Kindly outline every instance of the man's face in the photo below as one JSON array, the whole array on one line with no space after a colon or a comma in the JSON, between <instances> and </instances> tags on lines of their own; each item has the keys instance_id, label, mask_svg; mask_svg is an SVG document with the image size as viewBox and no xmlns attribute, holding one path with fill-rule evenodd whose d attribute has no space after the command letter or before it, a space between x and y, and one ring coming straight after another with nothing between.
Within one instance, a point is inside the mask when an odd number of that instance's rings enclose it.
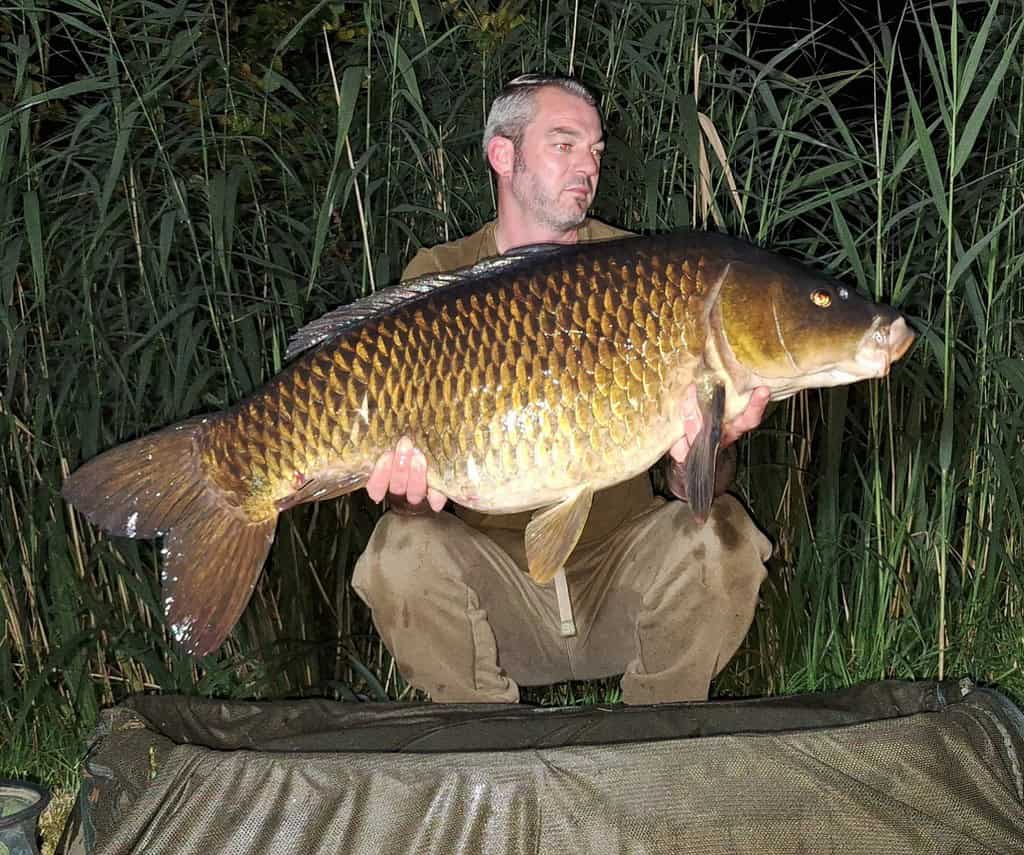
<instances>
[{"instance_id":1,"label":"man's face","mask_svg":"<svg viewBox=\"0 0 1024 855\"><path fill-rule=\"evenodd\" d=\"M561 231L575 228L583 222L596 191L604 145L601 125L597 110L578 97L556 87L545 87L534 93L535 115L525 130L521 144L516 149L511 191L523 210L539 224Z\"/></svg>"}]
</instances>

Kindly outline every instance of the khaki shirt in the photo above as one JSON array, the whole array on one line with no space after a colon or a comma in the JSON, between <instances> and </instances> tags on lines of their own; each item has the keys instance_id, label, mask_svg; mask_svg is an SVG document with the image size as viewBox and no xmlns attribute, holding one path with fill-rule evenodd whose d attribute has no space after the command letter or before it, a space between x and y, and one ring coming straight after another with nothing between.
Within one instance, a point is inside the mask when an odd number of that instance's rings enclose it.
<instances>
[{"instance_id":1,"label":"khaki shirt","mask_svg":"<svg viewBox=\"0 0 1024 855\"><path fill-rule=\"evenodd\" d=\"M582 544L601 539L628 519L647 508L653 500L653 492L649 475L644 473L636 477L595 494L589 516L580 540ZM420 250L403 270L402 279L406 280L428 274L445 272L472 265L485 259L499 255L494 234L496 222L492 220L475 233L457 240ZM500 515L488 515L457 506L455 513L468 524L480 530L495 529L524 531L533 512ZM605 240L627 236L631 233L588 218L579 228L578 237L580 242Z\"/></svg>"}]
</instances>

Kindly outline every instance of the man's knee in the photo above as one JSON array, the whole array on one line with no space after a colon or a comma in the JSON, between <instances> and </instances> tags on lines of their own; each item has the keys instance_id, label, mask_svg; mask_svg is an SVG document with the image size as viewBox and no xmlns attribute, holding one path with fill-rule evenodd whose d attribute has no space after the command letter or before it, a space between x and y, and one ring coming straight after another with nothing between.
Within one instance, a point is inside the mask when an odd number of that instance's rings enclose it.
<instances>
[{"instance_id":1,"label":"man's knee","mask_svg":"<svg viewBox=\"0 0 1024 855\"><path fill-rule=\"evenodd\" d=\"M708 521L724 552L747 548L752 549L762 562L767 560L772 552L771 542L760 530L741 502L730 494L724 494L714 501Z\"/></svg>"},{"instance_id":2,"label":"man's knee","mask_svg":"<svg viewBox=\"0 0 1024 855\"><path fill-rule=\"evenodd\" d=\"M628 666L622 684L626 703L655 703L706 698L710 681L735 653L753 620L760 587L767 574L764 566L772 547L738 500L728 495L717 498L705 523L699 522L685 502L669 502L641 533L643 565L658 568L644 592L644 609L638 620L639 643L635 661Z\"/></svg>"},{"instance_id":3,"label":"man's knee","mask_svg":"<svg viewBox=\"0 0 1024 855\"><path fill-rule=\"evenodd\" d=\"M677 596L689 600L699 593L727 608L733 600L749 601L758 591L767 574L764 562L771 556L771 543L760 530L740 502L732 496L724 495L717 498L706 521L700 522L685 502L667 502L640 534L645 565L659 567L646 584L645 601L664 604Z\"/></svg>"},{"instance_id":4,"label":"man's knee","mask_svg":"<svg viewBox=\"0 0 1024 855\"><path fill-rule=\"evenodd\" d=\"M353 588L372 609L381 596L395 597L415 596L429 580L437 565L445 561L445 554L452 537L451 522L459 523L449 513L406 515L388 512L381 517L372 533L365 550L356 562L352 580Z\"/></svg>"},{"instance_id":5,"label":"man's knee","mask_svg":"<svg viewBox=\"0 0 1024 855\"><path fill-rule=\"evenodd\" d=\"M765 564L772 552L772 543L760 530L743 505L734 496L722 495L713 506L707 524L711 527L712 543L718 552L717 556L724 594L732 602L746 603L752 614L758 592L767 575Z\"/></svg>"},{"instance_id":6,"label":"man's knee","mask_svg":"<svg viewBox=\"0 0 1024 855\"><path fill-rule=\"evenodd\" d=\"M669 502L667 508L669 523L674 533L673 539L678 538L685 542L687 551L697 550L705 562L724 561L756 570L758 576L764 575L763 563L772 555L771 541L763 534L740 501L728 493L716 498L706 522L700 523L686 502Z\"/></svg>"},{"instance_id":7,"label":"man's knee","mask_svg":"<svg viewBox=\"0 0 1024 855\"><path fill-rule=\"evenodd\" d=\"M373 622L407 681L440 701L517 701L518 686L499 670L494 636L472 588L465 582L466 568L485 559L477 536L468 526L450 514L408 516L390 513L381 518L355 568L351 585L373 612Z\"/></svg>"}]
</instances>

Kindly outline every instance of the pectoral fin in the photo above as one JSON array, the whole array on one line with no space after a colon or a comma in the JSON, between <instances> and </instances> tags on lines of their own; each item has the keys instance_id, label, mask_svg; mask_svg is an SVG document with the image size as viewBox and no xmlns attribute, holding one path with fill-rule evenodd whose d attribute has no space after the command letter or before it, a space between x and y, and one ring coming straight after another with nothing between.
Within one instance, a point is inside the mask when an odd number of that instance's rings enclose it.
<instances>
[{"instance_id":1,"label":"pectoral fin","mask_svg":"<svg viewBox=\"0 0 1024 855\"><path fill-rule=\"evenodd\" d=\"M686 458L686 472L687 498L698 519L707 520L714 497L717 458L721 443L724 417L725 399L725 387L716 383L706 392L698 391L698 403L702 418L702 427Z\"/></svg>"},{"instance_id":2,"label":"pectoral fin","mask_svg":"<svg viewBox=\"0 0 1024 855\"><path fill-rule=\"evenodd\" d=\"M564 565L578 541L589 513L593 496L593 489L588 485L583 485L557 504L536 513L526 528L525 537L525 547L530 576L538 583L545 583L551 580Z\"/></svg>"}]
</instances>

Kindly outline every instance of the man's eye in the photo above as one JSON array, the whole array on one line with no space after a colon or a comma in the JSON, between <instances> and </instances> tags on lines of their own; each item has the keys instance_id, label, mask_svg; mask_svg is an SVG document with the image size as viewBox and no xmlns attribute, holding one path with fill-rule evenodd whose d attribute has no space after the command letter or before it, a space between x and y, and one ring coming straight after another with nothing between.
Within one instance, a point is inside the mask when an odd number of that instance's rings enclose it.
<instances>
[{"instance_id":1,"label":"man's eye","mask_svg":"<svg viewBox=\"0 0 1024 855\"><path fill-rule=\"evenodd\" d=\"M554 144L556 148L559 152L568 153L571 149L571 143L562 142Z\"/></svg>"},{"instance_id":2,"label":"man's eye","mask_svg":"<svg viewBox=\"0 0 1024 855\"><path fill-rule=\"evenodd\" d=\"M604 149L600 148L595 148L591 149L593 156L599 159L603 157Z\"/></svg>"}]
</instances>

